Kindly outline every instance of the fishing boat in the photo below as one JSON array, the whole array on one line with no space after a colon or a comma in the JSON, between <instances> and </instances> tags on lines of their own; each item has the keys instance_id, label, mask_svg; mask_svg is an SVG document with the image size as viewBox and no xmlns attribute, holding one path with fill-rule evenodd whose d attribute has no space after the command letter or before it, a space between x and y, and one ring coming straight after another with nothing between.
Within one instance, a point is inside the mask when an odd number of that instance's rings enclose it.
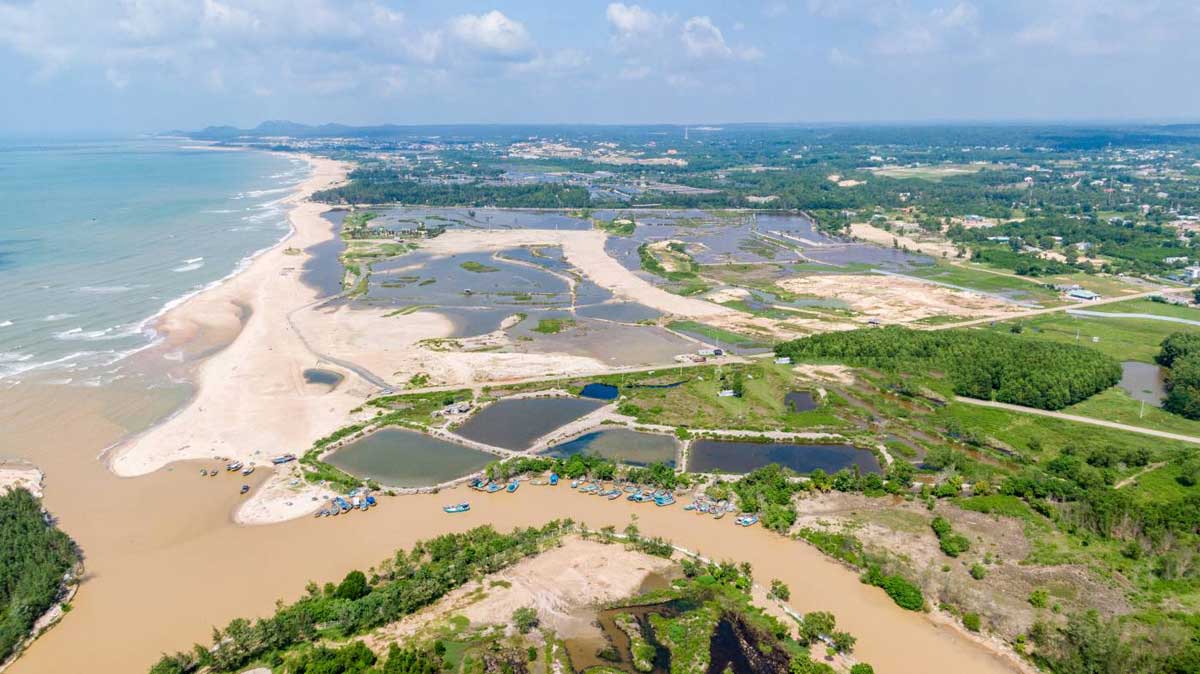
<instances>
[{"instance_id":1,"label":"fishing boat","mask_svg":"<svg viewBox=\"0 0 1200 674\"><path fill-rule=\"evenodd\" d=\"M251 486L247 485L242 485L240 492L243 495L249 492Z\"/></svg>"},{"instance_id":2,"label":"fishing boat","mask_svg":"<svg viewBox=\"0 0 1200 674\"><path fill-rule=\"evenodd\" d=\"M289 453L272 458L271 462L276 465L280 465L295 461L297 457L293 454Z\"/></svg>"},{"instance_id":3,"label":"fishing boat","mask_svg":"<svg viewBox=\"0 0 1200 674\"><path fill-rule=\"evenodd\" d=\"M469 503L465 501L457 504L449 505L443 507L444 512L449 514L466 512L470 510L470 506Z\"/></svg>"},{"instance_id":4,"label":"fishing boat","mask_svg":"<svg viewBox=\"0 0 1200 674\"><path fill-rule=\"evenodd\" d=\"M242 469L243 463L239 461L232 461L226 465L226 470L230 472L235 472Z\"/></svg>"},{"instance_id":5,"label":"fishing boat","mask_svg":"<svg viewBox=\"0 0 1200 674\"><path fill-rule=\"evenodd\" d=\"M551 473L549 480L549 484L552 486L557 486L559 479L559 475L556 473Z\"/></svg>"},{"instance_id":6,"label":"fishing boat","mask_svg":"<svg viewBox=\"0 0 1200 674\"><path fill-rule=\"evenodd\" d=\"M514 493L518 489L519 485L519 480L514 479L507 485L507 493Z\"/></svg>"},{"instance_id":7,"label":"fishing boat","mask_svg":"<svg viewBox=\"0 0 1200 674\"><path fill-rule=\"evenodd\" d=\"M244 476L248 476L253 473L255 469L254 466L246 466L241 472Z\"/></svg>"},{"instance_id":8,"label":"fishing boat","mask_svg":"<svg viewBox=\"0 0 1200 674\"><path fill-rule=\"evenodd\" d=\"M637 487L636 487L632 485L628 485L623 488L624 492L629 493L634 493L638 491Z\"/></svg>"},{"instance_id":9,"label":"fishing boat","mask_svg":"<svg viewBox=\"0 0 1200 674\"><path fill-rule=\"evenodd\" d=\"M642 492L637 492L628 496L628 500L638 503L642 503L651 501L653 497Z\"/></svg>"},{"instance_id":10,"label":"fishing boat","mask_svg":"<svg viewBox=\"0 0 1200 674\"><path fill-rule=\"evenodd\" d=\"M744 515L739 517L734 521L739 525L745 527L753 526L755 524L760 520L756 515Z\"/></svg>"},{"instance_id":11,"label":"fishing boat","mask_svg":"<svg viewBox=\"0 0 1200 674\"><path fill-rule=\"evenodd\" d=\"M206 469L201 469L201 475L203 476L207 476L208 474L208 470Z\"/></svg>"},{"instance_id":12,"label":"fishing boat","mask_svg":"<svg viewBox=\"0 0 1200 674\"><path fill-rule=\"evenodd\" d=\"M495 493L499 491L504 488L498 483L493 481L488 483L485 489L487 493Z\"/></svg>"},{"instance_id":13,"label":"fishing boat","mask_svg":"<svg viewBox=\"0 0 1200 674\"><path fill-rule=\"evenodd\" d=\"M657 496L653 499L656 505L660 507L669 506L675 503L674 497L669 493Z\"/></svg>"},{"instance_id":14,"label":"fishing boat","mask_svg":"<svg viewBox=\"0 0 1200 674\"><path fill-rule=\"evenodd\" d=\"M696 505L695 503L689 503L684 506L683 508L686 512L687 511L695 510L697 506Z\"/></svg>"},{"instance_id":15,"label":"fishing boat","mask_svg":"<svg viewBox=\"0 0 1200 674\"><path fill-rule=\"evenodd\" d=\"M582 493L593 493L599 490L599 486L595 484L589 484L579 490Z\"/></svg>"},{"instance_id":16,"label":"fishing boat","mask_svg":"<svg viewBox=\"0 0 1200 674\"><path fill-rule=\"evenodd\" d=\"M376 499L373 495L368 495L365 500L366 505L373 507L377 505L378 503Z\"/></svg>"},{"instance_id":17,"label":"fishing boat","mask_svg":"<svg viewBox=\"0 0 1200 674\"><path fill-rule=\"evenodd\" d=\"M570 487L573 489L577 488L579 486L580 482L579 480L574 480L570 483Z\"/></svg>"},{"instance_id":18,"label":"fishing boat","mask_svg":"<svg viewBox=\"0 0 1200 674\"><path fill-rule=\"evenodd\" d=\"M726 510L719 510L714 513L713 514L714 519L719 519L723 518L726 514Z\"/></svg>"},{"instance_id":19,"label":"fishing boat","mask_svg":"<svg viewBox=\"0 0 1200 674\"><path fill-rule=\"evenodd\" d=\"M614 500L619 498L622 494L621 490L614 489L607 492L607 496L608 500Z\"/></svg>"}]
</instances>

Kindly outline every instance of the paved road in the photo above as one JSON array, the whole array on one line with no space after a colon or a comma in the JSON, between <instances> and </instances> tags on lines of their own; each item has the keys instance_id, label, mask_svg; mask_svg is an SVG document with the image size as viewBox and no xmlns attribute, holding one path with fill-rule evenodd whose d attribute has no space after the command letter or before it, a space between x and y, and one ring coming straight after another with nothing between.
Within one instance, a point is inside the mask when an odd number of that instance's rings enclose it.
<instances>
[{"instance_id":1,"label":"paved road","mask_svg":"<svg viewBox=\"0 0 1200 674\"><path fill-rule=\"evenodd\" d=\"M1111 318L1125 318L1155 320L1200 326L1200 320L1187 319L1178 317L1139 313L1108 312L1077 309L1068 309L1067 314L1088 317Z\"/></svg>"},{"instance_id":2,"label":"paved road","mask_svg":"<svg viewBox=\"0 0 1200 674\"><path fill-rule=\"evenodd\" d=\"M938 330L967 327L995 322L1004 322L1041 315L1074 310L1086 310L1090 307L1118 302L1144 298L1160 294L1171 294L1183 292L1192 292L1191 288L1164 288L1140 293L1100 299L1048 308L1036 309L998 316L989 317L954 323L929 326L909 326L933 330Z\"/></svg>"},{"instance_id":3,"label":"paved road","mask_svg":"<svg viewBox=\"0 0 1200 674\"><path fill-rule=\"evenodd\" d=\"M1011 411L1055 418L1080 423L1109 428L1200 445L1200 437L1179 434L1076 415L1027 407L999 402L982 400L958 396L956 400L969 404Z\"/></svg>"}]
</instances>

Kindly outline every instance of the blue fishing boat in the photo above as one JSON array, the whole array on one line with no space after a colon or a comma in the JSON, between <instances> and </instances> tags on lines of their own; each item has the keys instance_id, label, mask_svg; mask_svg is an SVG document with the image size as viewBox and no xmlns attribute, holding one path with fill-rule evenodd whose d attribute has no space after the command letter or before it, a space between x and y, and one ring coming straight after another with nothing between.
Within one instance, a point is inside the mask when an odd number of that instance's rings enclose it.
<instances>
[{"instance_id":1,"label":"blue fishing boat","mask_svg":"<svg viewBox=\"0 0 1200 674\"><path fill-rule=\"evenodd\" d=\"M365 500L366 505L373 507L377 505L377 501L375 497L371 495L368 495Z\"/></svg>"},{"instance_id":2,"label":"blue fishing boat","mask_svg":"<svg viewBox=\"0 0 1200 674\"><path fill-rule=\"evenodd\" d=\"M507 493L514 493L518 489L519 485L519 480L514 479L507 485Z\"/></svg>"},{"instance_id":3,"label":"blue fishing boat","mask_svg":"<svg viewBox=\"0 0 1200 674\"><path fill-rule=\"evenodd\" d=\"M559 477L557 473L551 473L549 480L549 484L552 486L556 486L559 481Z\"/></svg>"},{"instance_id":4,"label":"blue fishing boat","mask_svg":"<svg viewBox=\"0 0 1200 674\"><path fill-rule=\"evenodd\" d=\"M671 505L675 503L675 500L672 494L667 493L661 495L655 496L654 499L656 506L662 507Z\"/></svg>"},{"instance_id":5,"label":"blue fishing boat","mask_svg":"<svg viewBox=\"0 0 1200 674\"><path fill-rule=\"evenodd\" d=\"M295 461L297 457L293 454L283 454L285 455L278 456L271 459L272 463L276 465L280 465Z\"/></svg>"},{"instance_id":6,"label":"blue fishing boat","mask_svg":"<svg viewBox=\"0 0 1200 674\"><path fill-rule=\"evenodd\" d=\"M683 509L687 511L695 510L697 506L693 503L690 503L685 505Z\"/></svg>"},{"instance_id":7,"label":"blue fishing boat","mask_svg":"<svg viewBox=\"0 0 1200 674\"><path fill-rule=\"evenodd\" d=\"M470 510L470 506L468 502L462 502L457 504L444 506L443 508L444 512L451 514L456 513L466 512Z\"/></svg>"},{"instance_id":8,"label":"blue fishing boat","mask_svg":"<svg viewBox=\"0 0 1200 674\"><path fill-rule=\"evenodd\" d=\"M498 483L496 482L490 482L487 484L486 491L489 493L495 493L499 491L504 488Z\"/></svg>"},{"instance_id":9,"label":"blue fishing boat","mask_svg":"<svg viewBox=\"0 0 1200 674\"><path fill-rule=\"evenodd\" d=\"M759 519L756 515L744 515L739 517L734 521L739 525L745 527L753 526L754 524L758 523Z\"/></svg>"}]
</instances>

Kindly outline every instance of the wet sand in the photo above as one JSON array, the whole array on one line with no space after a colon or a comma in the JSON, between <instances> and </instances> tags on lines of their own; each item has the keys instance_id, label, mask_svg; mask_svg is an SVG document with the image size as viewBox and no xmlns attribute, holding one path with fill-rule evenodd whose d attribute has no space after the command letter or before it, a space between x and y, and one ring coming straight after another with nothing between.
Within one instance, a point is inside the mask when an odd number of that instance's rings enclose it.
<instances>
[{"instance_id":1,"label":"wet sand","mask_svg":"<svg viewBox=\"0 0 1200 674\"><path fill-rule=\"evenodd\" d=\"M97 393L64 387L24 386L0 393L7 430L0 453L19 453L38 463L47 474L45 503L85 551L88 574L65 620L36 642L11 670L15 674L55 674L74 671L120 674L145 671L162 652L185 649L195 642L207 643L211 627L237 617L270 614L276 599L298 598L307 581L339 580L349 569L364 569L420 539L489 522L501 530L543 523L551 516L576 518L595 529L609 524L622 528L635 513L641 530L718 559L726 558L750 561L760 582L779 577L793 588L793 605L800 610L832 610L840 624L860 638L855 654L885 672L1002 672L1011 670L980 647L923 616L898 609L880 590L862 585L854 574L802 543L789 541L759 529L740 529L727 520L713 521L681 510L607 501L557 488L527 486L514 494L481 495L462 489L437 495L388 498L375 510L332 519L303 519L265 527L236 526L229 515L242 498L236 494L242 477L200 478L199 464L185 463L139 478L115 478L94 457L131 427L165 413L181 402L184 390L166 396L116 388ZM473 511L452 517L440 513L441 505L470 497ZM247 480L254 484L266 479L264 469Z\"/></svg>"}]
</instances>

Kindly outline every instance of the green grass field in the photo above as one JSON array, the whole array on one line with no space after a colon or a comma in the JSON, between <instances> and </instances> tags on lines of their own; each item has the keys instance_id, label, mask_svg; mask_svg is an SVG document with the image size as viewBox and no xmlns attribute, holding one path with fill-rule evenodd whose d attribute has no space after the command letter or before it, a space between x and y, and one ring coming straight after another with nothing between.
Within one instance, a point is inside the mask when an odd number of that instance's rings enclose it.
<instances>
[{"instance_id":1,"label":"green grass field","mask_svg":"<svg viewBox=\"0 0 1200 674\"><path fill-rule=\"evenodd\" d=\"M686 426L691 428L773 430L805 430L816 427L841 427L846 424L834 413L835 402L829 401L814 410L803 412L792 412L784 406L784 393L799 387L789 366L778 366L772 363L758 363L750 365L739 364L680 373L686 383L675 388L661 389L625 387L621 393L628 398L622 406L623 411L632 411L636 406L638 422ZM743 376L744 393L742 397L720 397L717 392L729 386L737 372Z\"/></svg>"},{"instance_id":2,"label":"green grass field","mask_svg":"<svg viewBox=\"0 0 1200 674\"><path fill-rule=\"evenodd\" d=\"M1137 299L1101 305L1096 307L1095 311L1110 313L1138 313L1200 321L1200 308L1192 306L1183 306L1152 301L1148 299Z\"/></svg>"},{"instance_id":3,"label":"green grass field","mask_svg":"<svg viewBox=\"0 0 1200 674\"><path fill-rule=\"evenodd\" d=\"M1200 437L1200 421L1191 420L1168 412L1149 404L1144 405L1119 388L1115 387L1065 409L1065 413L1073 414L1163 431Z\"/></svg>"},{"instance_id":4,"label":"green grass field","mask_svg":"<svg viewBox=\"0 0 1200 674\"><path fill-rule=\"evenodd\" d=\"M1018 300L1035 302L1047 306L1054 306L1062 303L1058 293L1050 289L1044 288L1037 280L1027 280L1009 275L990 272L978 266L956 265L942 262L936 264L917 268L908 274L912 276L989 293L1002 294Z\"/></svg>"},{"instance_id":5,"label":"green grass field","mask_svg":"<svg viewBox=\"0 0 1200 674\"><path fill-rule=\"evenodd\" d=\"M1031 339L1043 339L1065 343L1076 343L1094 348L1119 359L1152 362L1163 339L1174 332L1187 331L1200 331L1200 327L1149 319L1107 318L1076 316L1064 313L1055 313L1018 321L1023 327L1021 337ZM1006 322L989 329L1008 330L1013 323Z\"/></svg>"}]
</instances>

